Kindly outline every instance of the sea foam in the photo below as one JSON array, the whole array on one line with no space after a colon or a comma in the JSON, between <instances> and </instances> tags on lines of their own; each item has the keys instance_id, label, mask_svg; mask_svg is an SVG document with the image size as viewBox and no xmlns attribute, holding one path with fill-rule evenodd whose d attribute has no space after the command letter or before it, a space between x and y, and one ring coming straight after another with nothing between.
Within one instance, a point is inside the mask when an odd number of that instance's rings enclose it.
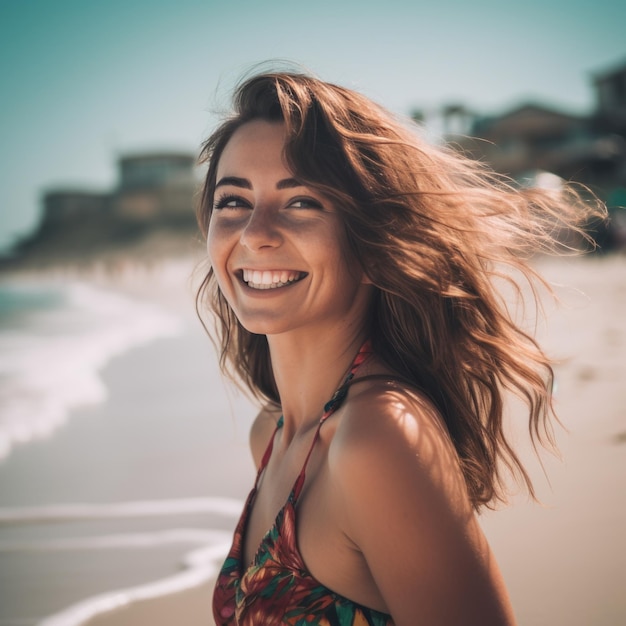
<instances>
[{"instance_id":1,"label":"sea foam","mask_svg":"<svg viewBox=\"0 0 626 626\"><path fill-rule=\"evenodd\" d=\"M0 541L0 554L12 552L60 552L94 550L127 550L156 549L170 545L189 545L193 547L184 553L179 563L180 570L158 580L118 590L105 592L82 600L40 621L38 626L80 626L95 617L123 609L135 603L180 593L207 583L215 577L232 541L232 532L218 529L175 527L163 530L74 537L62 537L23 541ZM173 516L195 513L215 514L236 518L242 509L243 502L229 498L209 497L171 500L139 501L102 504L82 504L12 509L0 509L0 520L6 524L68 522L89 519L107 519L124 517Z\"/></svg>"},{"instance_id":2,"label":"sea foam","mask_svg":"<svg viewBox=\"0 0 626 626\"><path fill-rule=\"evenodd\" d=\"M184 570L169 577L150 583L126 589L104 593L87 599L69 607L65 610L48 617L38 623L38 626L81 626L90 620L129 606L135 603L180 593L207 583L217 576L219 565L226 555L230 545L230 538L200 548L189 553L183 561Z\"/></svg>"},{"instance_id":3,"label":"sea foam","mask_svg":"<svg viewBox=\"0 0 626 626\"><path fill-rule=\"evenodd\" d=\"M182 329L182 320L152 304L81 283L61 284L1 284L0 290L0 458L8 455L13 446L50 435L66 421L71 409L103 402L108 394L99 373L113 357L158 338L178 335Z\"/></svg>"}]
</instances>

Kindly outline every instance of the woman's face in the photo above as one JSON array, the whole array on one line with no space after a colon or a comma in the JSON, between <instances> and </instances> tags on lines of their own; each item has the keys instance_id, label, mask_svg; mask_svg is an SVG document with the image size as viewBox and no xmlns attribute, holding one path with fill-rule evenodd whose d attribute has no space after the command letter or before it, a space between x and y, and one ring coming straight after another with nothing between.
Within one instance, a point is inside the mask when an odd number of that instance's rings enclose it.
<instances>
[{"instance_id":1,"label":"woman's face","mask_svg":"<svg viewBox=\"0 0 626 626\"><path fill-rule=\"evenodd\" d=\"M331 202L295 179L284 163L283 154L285 135L283 124L256 120L240 126L228 142L219 160L208 238L208 253L219 287L242 325L250 332L267 335L284 333L296 330L317 333L333 327L363 325L371 289L359 265L350 254L342 221Z\"/></svg>"}]
</instances>

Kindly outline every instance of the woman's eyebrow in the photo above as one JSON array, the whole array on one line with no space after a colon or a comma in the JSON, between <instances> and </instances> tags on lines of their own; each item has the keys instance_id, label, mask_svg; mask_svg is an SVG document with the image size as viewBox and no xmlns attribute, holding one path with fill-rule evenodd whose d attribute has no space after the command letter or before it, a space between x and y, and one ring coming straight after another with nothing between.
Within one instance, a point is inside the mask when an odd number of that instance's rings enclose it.
<instances>
[{"instance_id":1,"label":"woman's eyebrow","mask_svg":"<svg viewBox=\"0 0 626 626\"><path fill-rule=\"evenodd\" d=\"M283 179L278 182L276 186L277 190L281 190L286 189L300 187L304 186L303 183L293 178L286 178L288 179Z\"/></svg>"},{"instance_id":2,"label":"woman's eyebrow","mask_svg":"<svg viewBox=\"0 0 626 626\"><path fill-rule=\"evenodd\" d=\"M216 189L221 186L233 186L246 189L252 189L252 185L250 181L244 178L228 176L222 178L216 183L215 187Z\"/></svg>"},{"instance_id":3,"label":"woman's eyebrow","mask_svg":"<svg viewBox=\"0 0 626 626\"><path fill-rule=\"evenodd\" d=\"M246 189L252 189L252 184L248 179L231 176L227 176L222 178L216 183L215 188L223 186L233 186ZM293 178L287 178L279 181L276 185L276 190L282 190L304 186L301 182Z\"/></svg>"}]
</instances>

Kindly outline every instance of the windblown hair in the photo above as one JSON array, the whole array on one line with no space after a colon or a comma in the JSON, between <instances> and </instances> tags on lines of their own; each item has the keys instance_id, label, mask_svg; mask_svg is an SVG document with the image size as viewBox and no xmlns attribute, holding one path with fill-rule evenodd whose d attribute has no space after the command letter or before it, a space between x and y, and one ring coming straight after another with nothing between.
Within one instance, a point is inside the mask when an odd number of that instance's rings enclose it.
<instances>
[{"instance_id":1,"label":"windblown hair","mask_svg":"<svg viewBox=\"0 0 626 626\"><path fill-rule=\"evenodd\" d=\"M502 269L509 266L532 284L538 277L528 262L533 253L559 248L555 233L574 232L585 238L583 226L590 216L602 214L596 203L585 202L571 188L549 192L539 189L522 189L482 165L447 148L428 144L414 129L362 95L299 73L266 73L247 79L234 93L234 111L204 143L200 161L209 163L198 212L199 225L206 236L211 218L218 160L236 129L253 120L281 121L286 129L285 162L298 179L331 200L342 217L351 249L375 287L369 333L375 354L400 377L424 392L444 419L459 456L468 491L475 508L505 499L503 467L519 476L534 496L531 481L503 432L504 393L511 390L527 403L532 441L551 442L552 392L553 372L550 361L533 338L518 326L494 284L504 277L521 294L521 285ZM210 269L198 293L197 307L208 306L216 314L221 367L242 382L260 398L279 404L266 336L249 333L236 319Z\"/></svg>"}]
</instances>

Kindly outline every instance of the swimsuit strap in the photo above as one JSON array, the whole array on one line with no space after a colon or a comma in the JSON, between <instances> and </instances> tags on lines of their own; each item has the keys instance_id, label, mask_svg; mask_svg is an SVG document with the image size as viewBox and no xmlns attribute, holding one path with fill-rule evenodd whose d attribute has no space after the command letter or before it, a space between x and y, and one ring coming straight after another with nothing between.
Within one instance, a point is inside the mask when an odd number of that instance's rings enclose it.
<instances>
[{"instance_id":1,"label":"swimsuit strap","mask_svg":"<svg viewBox=\"0 0 626 626\"><path fill-rule=\"evenodd\" d=\"M269 461L273 449L273 445L276 433L282 427L283 423L283 416L281 415L277 423L272 435L269 440L268 445L265 451L260 465L258 470L256 479L255 486L256 487L261 474L267 465Z\"/></svg>"},{"instance_id":2,"label":"swimsuit strap","mask_svg":"<svg viewBox=\"0 0 626 626\"><path fill-rule=\"evenodd\" d=\"M306 470L307 465L315 445L319 438L321 427L326 420L340 407L348 393L349 384L353 378L358 368L372 352L370 341L368 339L363 345L354 359L351 365L350 370L346 378L330 399L325 405L323 414L320 419L312 442L300 473L294 486L291 497L291 501L295 505L305 482Z\"/></svg>"},{"instance_id":3,"label":"swimsuit strap","mask_svg":"<svg viewBox=\"0 0 626 626\"><path fill-rule=\"evenodd\" d=\"M335 392L330 400L324 406L324 411L321 417L316 430L313 441L307 455L302 469L297 479L291 496L294 504L300 494L305 478L305 470L314 447L319 437L320 429L325 420L337 410L344 400L348 392L349 384L353 378L356 371L363 362L372 352L370 341L368 340L363 345L352 362L348 375L341 385ZM261 474L267 465L272 454L274 441L276 434L283 424L284 420L283 416L281 415L270 438L257 473L255 484L255 488L257 487Z\"/></svg>"}]
</instances>

